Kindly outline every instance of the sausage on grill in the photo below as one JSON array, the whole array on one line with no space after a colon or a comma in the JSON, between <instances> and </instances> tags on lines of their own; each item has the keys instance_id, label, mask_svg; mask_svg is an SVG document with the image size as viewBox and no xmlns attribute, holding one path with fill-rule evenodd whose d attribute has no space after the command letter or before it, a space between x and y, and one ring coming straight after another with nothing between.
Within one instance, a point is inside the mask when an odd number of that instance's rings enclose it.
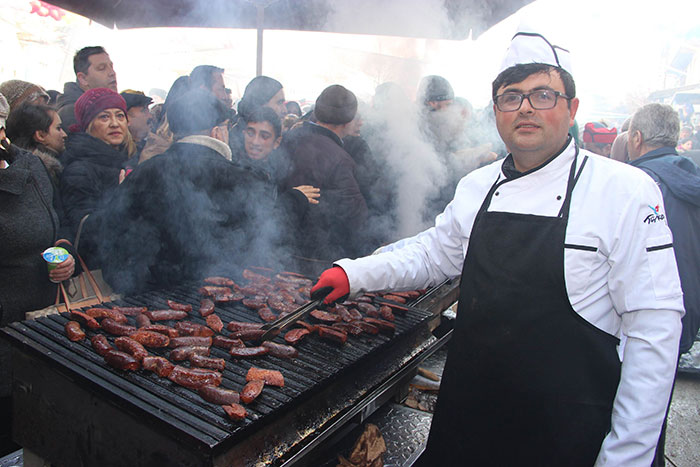
<instances>
[{"instance_id":1,"label":"sausage on grill","mask_svg":"<svg viewBox=\"0 0 700 467\"><path fill-rule=\"evenodd\" d=\"M245 385L241 391L240 396L240 400L245 403L250 403L256 398L260 395L265 384L264 380L254 380L249 382Z\"/></svg>"},{"instance_id":2,"label":"sausage on grill","mask_svg":"<svg viewBox=\"0 0 700 467\"><path fill-rule=\"evenodd\" d=\"M189 360L192 366L202 368L206 368L213 369L219 371L224 371L226 364L225 360L222 358L214 358L203 355L194 352L189 355ZM207 355L209 349L207 347Z\"/></svg>"},{"instance_id":3,"label":"sausage on grill","mask_svg":"<svg viewBox=\"0 0 700 467\"><path fill-rule=\"evenodd\" d=\"M138 342L146 347L157 348L167 347L170 342L170 338L166 335L159 332L142 329L139 329L128 336L132 339Z\"/></svg>"},{"instance_id":4,"label":"sausage on grill","mask_svg":"<svg viewBox=\"0 0 700 467\"><path fill-rule=\"evenodd\" d=\"M111 366L117 369L124 370L130 370L134 371L140 369L140 363L136 358L129 354L121 351L116 350L112 350L108 352L103 356L106 363Z\"/></svg>"},{"instance_id":5,"label":"sausage on grill","mask_svg":"<svg viewBox=\"0 0 700 467\"><path fill-rule=\"evenodd\" d=\"M229 354L234 357L242 358L255 357L265 355L269 353L269 349L265 347L260 346L258 347L233 347L229 350Z\"/></svg>"},{"instance_id":6,"label":"sausage on grill","mask_svg":"<svg viewBox=\"0 0 700 467\"><path fill-rule=\"evenodd\" d=\"M135 340L129 337L125 336L120 336L115 339L115 344L118 349L131 355L140 362L148 355L148 353L142 344Z\"/></svg>"},{"instance_id":7,"label":"sausage on grill","mask_svg":"<svg viewBox=\"0 0 700 467\"><path fill-rule=\"evenodd\" d=\"M151 321L176 320L182 319L187 317L188 313L184 311L173 310L167 309L169 310L158 310L146 311L145 313Z\"/></svg>"},{"instance_id":8,"label":"sausage on grill","mask_svg":"<svg viewBox=\"0 0 700 467\"><path fill-rule=\"evenodd\" d=\"M110 318L104 318L101 323L102 329L111 334L120 336L125 335L129 335L137 331L136 327L130 325L119 323L115 321Z\"/></svg>"},{"instance_id":9,"label":"sausage on grill","mask_svg":"<svg viewBox=\"0 0 700 467\"><path fill-rule=\"evenodd\" d=\"M160 377L168 377L171 372L174 369L175 365L165 358L157 356L145 356L142 362L142 365L145 370L153 371L157 375Z\"/></svg>"},{"instance_id":10,"label":"sausage on grill","mask_svg":"<svg viewBox=\"0 0 700 467\"><path fill-rule=\"evenodd\" d=\"M208 385L200 387L197 391L199 395L205 400L211 403L222 405L238 404L240 399L239 392L215 386Z\"/></svg>"},{"instance_id":11,"label":"sausage on grill","mask_svg":"<svg viewBox=\"0 0 700 467\"><path fill-rule=\"evenodd\" d=\"M280 387L284 387L284 378L281 372L277 370L261 369L262 368L251 367L248 372L246 376L246 381L262 380L267 384Z\"/></svg>"},{"instance_id":12,"label":"sausage on grill","mask_svg":"<svg viewBox=\"0 0 700 467\"><path fill-rule=\"evenodd\" d=\"M66 335L70 341L75 342L82 340L86 337L85 333L77 321L69 321L65 324L64 328Z\"/></svg>"},{"instance_id":13,"label":"sausage on grill","mask_svg":"<svg viewBox=\"0 0 700 467\"><path fill-rule=\"evenodd\" d=\"M99 355L104 357L106 353L111 350L115 350L110 344L106 337L102 334L95 334L91 339L91 344L93 348Z\"/></svg>"},{"instance_id":14,"label":"sausage on grill","mask_svg":"<svg viewBox=\"0 0 700 467\"><path fill-rule=\"evenodd\" d=\"M247 413L245 408L241 405L237 403L226 405L221 405L229 418L236 421L245 419Z\"/></svg>"},{"instance_id":15,"label":"sausage on grill","mask_svg":"<svg viewBox=\"0 0 700 467\"><path fill-rule=\"evenodd\" d=\"M176 365L167 378L179 385L193 389L197 389L203 386L208 385L219 386L222 380L222 376L219 372L212 370L197 368L188 368Z\"/></svg>"}]
</instances>

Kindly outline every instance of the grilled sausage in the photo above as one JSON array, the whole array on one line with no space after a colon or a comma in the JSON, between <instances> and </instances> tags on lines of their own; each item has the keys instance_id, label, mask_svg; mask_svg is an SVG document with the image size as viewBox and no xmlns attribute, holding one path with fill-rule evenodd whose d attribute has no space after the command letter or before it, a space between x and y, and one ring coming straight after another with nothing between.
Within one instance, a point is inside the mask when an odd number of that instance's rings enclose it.
<instances>
[{"instance_id":1,"label":"grilled sausage","mask_svg":"<svg viewBox=\"0 0 700 467\"><path fill-rule=\"evenodd\" d=\"M251 282L256 283L265 283L270 282L271 279L265 276L258 273L254 272L249 269L244 269L242 273L243 277ZM271 272L273 271L263 268L260 268L260 270Z\"/></svg>"},{"instance_id":2,"label":"grilled sausage","mask_svg":"<svg viewBox=\"0 0 700 467\"><path fill-rule=\"evenodd\" d=\"M349 311L345 306L339 304L335 304L334 310L338 315L344 322L349 322L353 320L354 319L350 312Z\"/></svg>"},{"instance_id":3,"label":"grilled sausage","mask_svg":"<svg viewBox=\"0 0 700 467\"><path fill-rule=\"evenodd\" d=\"M193 389L197 389L206 385L218 386L221 384L222 378L221 373L212 370L197 368L188 368L178 365L176 365L168 376L168 379L179 385Z\"/></svg>"},{"instance_id":4,"label":"grilled sausage","mask_svg":"<svg viewBox=\"0 0 700 467\"><path fill-rule=\"evenodd\" d=\"M135 316L141 313L145 313L147 311L147 307L115 307L111 309L118 311L123 314L129 316Z\"/></svg>"},{"instance_id":5,"label":"grilled sausage","mask_svg":"<svg viewBox=\"0 0 700 467\"><path fill-rule=\"evenodd\" d=\"M182 311L188 312L188 313L192 311L192 305L179 303L171 300L167 300L166 302L168 307L173 310Z\"/></svg>"},{"instance_id":6,"label":"grilled sausage","mask_svg":"<svg viewBox=\"0 0 700 467\"><path fill-rule=\"evenodd\" d=\"M318 328L318 332L319 336L325 339L330 340L337 343L344 344L347 340L347 333L339 329L333 328L329 326L321 325Z\"/></svg>"},{"instance_id":7,"label":"grilled sausage","mask_svg":"<svg viewBox=\"0 0 700 467\"><path fill-rule=\"evenodd\" d=\"M362 334L363 330L362 328L354 324L350 323L334 323L331 327L336 328L348 334L355 336Z\"/></svg>"},{"instance_id":8,"label":"grilled sausage","mask_svg":"<svg viewBox=\"0 0 700 467\"><path fill-rule=\"evenodd\" d=\"M118 349L131 355L140 362L148 355L148 353L142 344L135 340L129 337L125 336L120 336L115 339L115 344Z\"/></svg>"},{"instance_id":9,"label":"grilled sausage","mask_svg":"<svg viewBox=\"0 0 700 467\"><path fill-rule=\"evenodd\" d=\"M229 418L237 421L245 419L247 415L246 409L241 405L237 403L226 405L222 405L222 407L226 413Z\"/></svg>"},{"instance_id":10,"label":"grilled sausage","mask_svg":"<svg viewBox=\"0 0 700 467\"><path fill-rule=\"evenodd\" d=\"M104 357L106 353L111 350L115 350L110 344L106 337L102 334L95 334L91 339L91 344L93 348L99 355Z\"/></svg>"},{"instance_id":11,"label":"grilled sausage","mask_svg":"<svg viewBox=\"0 0 700 467\"><path fill-rule=\"evenodd\" d=\"M165 358L157 356L145 356L142 362L142 367L146 370L151 371L155 373L160 377L168 377L171 372L174 369L175 365Z\"/></svg>"},{"instance_id":12,"label":"grilled sausage","mask_svg":"<svg viewBox=\"0 0 700 467\"><path fill-rule=\"evenodd\" d=\"M142 329L139 329L128 336L132 339L138 342L142 345L146 347L156 348L160 348L167 347L170 342L170 338L166 335L159 332Z\"/></svg>"},{"instance_id":13,"label":"grilled sausage","mask_svg":"<svg viewBox=\"0 0 700 467\"><path fill-rule=\"evenodd\" d=\"M141 313L135 317L136 325L139 328L143 328L152 324L149 318L145 314Z\"/></svg>"},{"instance_id":14,"label":"grilled sausage","mask_svg":"<svg viewBox=\"0 0 700 467\"><path fill-rule=\"evenodd\" d=\"M261 356L265 355L269 353L269 349L261 346L255 347L233 347L229 350L229 354L234 357L241 358L245 358Z\"/></svg>"},{"instance_id":15,"label":"grilled sausage","mask_svg":"<svg viewBox=\"0 0 700 467\"><path fill-rule=\"evenodd\" d=\"M150 311L146 311L145 313L150 320L154 321L173 320L177 320L185 318L188 316L188 313L184 311L172 310L154 310Z\"/></svg>"},{"instance_id":16,"label":"grilled sausage","mask_svg":"<svg viewBox=\"0 0 700 467\"><path fill-rule=\"evenodd\" d=\"M368 318L364 318L365 322L372 324L378 327L379 331L385 334L393 334L395 331L395 325L391 322L380 319Z\"/></svg>"},{"instance_id":17,"label":"grilled sausage","mask_svg":"<svg viewBox=\"0 0 700 467\"><path fill-rule=\"evenodd\" d=\"M394 321L395 317L390 306L380 306L379 311L379 316L383 319L389 321Z\"/></svg>"},{"instance_id":18,"label":"grilled sausage","mask_svg":"<svg viewBox=\"0 0 700 467\"><path fill-rule=\"evenodd\" d=\"M263 380L266 384L274 386L284 387L284 378L281 372L276 370L263 369L254 367L251 367L248 372L246 376L246 381Z\"/></svg>"},{"instance_id":19,"label":"grilled sausage","mask_svg":"<svg viewBox=\"0 0 700 467\"><path fill-rule=\"evenodd\" d=\"M198 388L197 392L202 398L208 402L220 405L238 404L240 399L238 392L216 386L206 385Z\"/></svg>"},{"instance_id":20,"label":"grilled sausage","mask_svg":"<svg viewBox=\"0 0 700 467\"><path fill-rule=\"evenodd\" d=\"M231 321L226 326L229 331L238 331L252 329L259 329L264 325L260 323L241 322Z\"/></svg>"},{"instance_id":21,"label":"grilled sausage","mask_svg":"<svg viewBox=\"0 0 700 467\"><path fill-rule=\"evenodd\" d=\"M72 310L69 314L71 319L80 323L89 328L93 330L101 328L99 322L94 318L83 312L76 310Z\"/></svg>"},{"instance_id":22,"label":"grilled sausage","mask_svg":"<svg viewBox=\"0 0 700 467\"><path fill-rule=\"evenodd\" d=\"M165 325L159 324L150 324L152 325L144 326L138 330L157 332L165 335L171 338L179 337L179 332L175 329L171 327Z\"/></svg>"},{"instance_id":23,"label":"grilled sausage","mask_svg":"<svg viewBox=\"0 0 700 467\"><path fill-rule=\"evenodd\" d=\"M369 303L357 302L356 306L361 312L366 314L369 316L379 316L378 313L378 308L375 306Z\"/></svg>"},{"instance_id":24,"label":"grilled sausage","mask_svg":"<svg viewBox=\"0 0 700 467\"><path fill-rule=\"evenodd\" d=\"M364 332L367 332L368 334L375 335L379 333L379 328L376 326L367 322L360 320L356 321L354 321L349 324L351 324L361 328Z\"/></svg>"},{"instance_id":25,"label":"grilled sausage","mask_svg":"<svg viewBox=\"0 0 700 467\"><path fill-rule=\"evenodd\" d=\"M202 317L206 317L211 314L214 313L215 308L215 304L214 303L211 299L205 298L201 300L200 305L199 312Z\"/></svg>"},{"instance_id":26,"label":"grilled sausage","mask_svg":"<svg viewBox=\"0 0 700 467\"><path fill-rule=\"evenodd\" d=\"M240 400L247 404L251 403L256 398L260 395L265 384L264 380L255 380L247 383L243 388L240 393Z\"/></svg>"},{"instance_id":27,"label":"grilled sausage","mask_svg":"<svg viewBox=\"0 0 700 467\"><path fill-rule=\"evenodd\" d=\"M217 303L221 303L238 302L242 301L245 297L243 294L234 292L234 293L221 294L217 294L213 296L213 300Z\"/></svg>"},{"instance_id":28,"label":"grilled sausage","mask_svg":"<svg viewBox=\"0 0 700 467\"><path fill-rule=\"evenodd\" d=\"M208 296L214 296L219 295L228 294L232 293L232 289L228 287L214 286L204 286L197 290L200 294Z\"/></svg>"},{"instance_id":29,"label":"grilled sausage","mask_svg":"<svg viewBox=\"0 0 700 467\"><path fill-rule=\"evenodd\" d=\"M219 317L215 314L212 314L208 316L207 315L206 320L207 326L214 331L218 333L220 333L223 329L223 323Z\"/></svg>"},{"instance_id":30,"label":"grilled sausage","mask_svg":"<svg viewBox=\"0 0 700 467\"><path fill-rule=\"evenodd\" d=\"M255 310L257 310L267 306L266 300L265 300L261 298L247 298L242 300L242 304L248 308Z\"/></svg>"},{"instance_id":31,"label":"grilled sausage","mask_svg":"<svg viewBox=\"0 0 700 467\"><path fill-rule=\"evenodd\" d=\"M212 342L214 346L222 348L229 350L232 347L242 347L245 345L242 340L238 339L231 338L224 336L220 335L216 335L212 337Z\"/></svg>"},{"instance_id":32,"label":"grilled sausage","mask_svg":"<svg viewBox=\"0 0 700 467\"><path fill-rule=\"evenodd\" d=\"M197 346L210 347L212 344L212 337L196 336L183 336L170 339L169 346L173 348L184 346Z\"/></svg>"},{"instance_id":33,"label":"grilled sausage","mask_svg":"<svg viewBox=\"0 0 700 467\"><path fill-rule=\"evenodd\" d=\"M276 357L283 358L296 358L298 355L298 350L292 346L280 344L268 341L262 343L262 346L268 349L270 354Z\"/></svg>"},{"instance_id":34,"label":"grilled sausage","mask_svg":"<svg viewBox=\"0 0 700 467\"><path fill-rule=\"evenodd\" d=\"M175 324L175 329L183 336L193 336L206 337L214 335L214 331L211 329L203 325L186 321L180 321Z\"/></svg>"},{"instance_id":35,"label":"grilled sausage","mask_svg":"<svg viewBox=\"0 0 700 467\"><path fill-rule=\"evenodd\" d=\"M267 306L263 306L257 310L258 314L260 318L267 322L275 321L277 319L277 315L274 314Z\"/></svg>"},{"instance_id":36,"label":"grilled sausage","mask_svg":"<svg viewBox=\"0 0 700 467\"><path fill-rule=\"evenodd\" d=\"M118 323L110 318L104 318L101 323L102 329L109 333L113 335L123 336L127 336L137 331L136 327L122 323Z\"/></svg>"},{"instance_id":37,"label":"grilled sausage","mask_svg":"<svg viewBox=\"0 0 700 467\"><path fill-rule=\"evenodd\" d=\"M114 309L104 308L90 308L85 310L85 313L94 318L99 319L106 318L110 318L119 323L126 323L127 319L126 315Z\"/></svg>"},{"instance_id":38,"label":"grilled sausage","mask_svg":"<svg viewBox=\"0 0 700 467\"><path fill-rule=\"evenodd\" d=\"M332 322L337 322L341 320L341 318L339 315L320 310L316 309L310 312L311 316L320 321L334 323Z\"/></svg>"},{"instance_id":39,"label":"grilled sausage","mask_svg":"<svg viewBox=\"0 0 700 467\"><path fill-rule=\"evenodd\" d=\"M140 369L140 364L138 360L130 354L116 350L111 350L103 356L106 363L112 367L117 369L124 370L130 370L134 371Z\"/></svg>"},{"instance_id":40,"label":"grilled sausage","mask_svg":"<svg viewBox=\"0 0 700 467\"><path fill-rule=\"evenodd\" d=\"M216 276L211 276L213 277L208 277L204 279L204 282L210 284L218 286L227 286L231 287L235 286L235 285L234 281L228 278L224 277Z\"/></svg>"},{"instance_id":41,"label":"grilled sausage","mask_svg":"<svg viewBox=\"0 0 700 467\"><path fill-rule=\"evenodd\" d=\"M65 324L64 328L66 335L70 341L75 342L82 340L86 337L85 333L77 321L69 321Z\"/></svg>"},{"instance_id":42,"label":"grilled sausage","mask_svg":"<svg viewBox=\"0 0 700 467\"><path fill-rule=\"evenodd\" d=\"M192 366L203 368L207 368L216 370L220 371L224 371L226 364L225 360L222 358L214 358L198 354L194 352L189 355L189 360Z\"/></svg>"},{"instance_id":43,"label":"grilled sausage","mask_svg":"<svg viewBox=\"0 0 700 467\"><path fill-rule=\"evenodd\" d=\"M384 299L393 301L401 304L405 304L407 300L403 297L397 295L391 294L387 294L383 296Z\"/></svg>"},{"instance_id":44,"label":"grilled sausage","mask_svg":"<svg viewBox=\"0 0 700 467\"><path fill-rule=\"evenodd\" d=\"M259 340L266 331L262 329L246 329L231 333L231 337L240 339L244 341L255 341Z\"/></svg>"},{"instance_id":45,"label":"grilled sausage","mask_svg":"<svg viewBox=\"0 0 700 467\"><path fill-rule=\"evenodd\" d=\"M308 323L304 321L296 321L295 324L299 325L305 328L311 332L312 333L317 332L317 325L313 325Z\"/></svg>"},{"instance_id":46,"label":"grilled sausage","mask_svg":"<svg viewBox=\"0 0 700 467\"><path fill-rule=\"evenodd\" d=\"M175 348L171 350L169 356L171 360L176 361L183 361L188 359L194 354L202 355L207 356L210 354L210 347L200 346L181 346Z\"/></svg>"},{"instance_id":47,"label":"grilled sausage","mask_svg":"<svg viewBox=\"0 0 700 467\"><path fill-rule=\"evenodd\" d=\"M285 334L284 338L286 342L293 345L298 343L301 340L307 335L312 332L305 328L296 328L290 330Z\"/></svg>"}]
</instances>

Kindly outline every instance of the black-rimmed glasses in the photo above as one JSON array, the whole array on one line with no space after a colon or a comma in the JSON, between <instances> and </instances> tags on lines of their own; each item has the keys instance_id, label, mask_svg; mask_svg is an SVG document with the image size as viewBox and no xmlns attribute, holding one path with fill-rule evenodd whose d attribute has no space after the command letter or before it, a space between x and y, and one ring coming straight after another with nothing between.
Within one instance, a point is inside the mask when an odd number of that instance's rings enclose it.
<instances>
[{"instance_id":1,"label":"black-rimmed glasses","mask_svg":"<svg viewBox=\"0 0 700 467\"><path fill-rule=\"evenodd\" d=\"M530 105L533 109L540 110L550 109L556 106L557 100L560 97L570 101L571 98L557 91L546 89L542 89L526 93L507 92L495 97L495 104L498 109L503 112L507 112L516 111L520 109L524 99L528 99Z\"/></svg>"}]
</instances>

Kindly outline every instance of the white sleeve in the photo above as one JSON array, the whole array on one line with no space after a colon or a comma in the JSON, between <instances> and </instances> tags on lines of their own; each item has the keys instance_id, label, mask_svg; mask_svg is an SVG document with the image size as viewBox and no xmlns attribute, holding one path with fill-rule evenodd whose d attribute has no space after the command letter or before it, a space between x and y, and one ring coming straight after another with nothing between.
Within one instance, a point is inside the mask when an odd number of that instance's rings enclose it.
<instances>
[{"instance_id":1,"label":"white sleeve","mask_svg":"<svg viewBox=\"0 0 700 467\"><path fill-rule=\"evenodd\" d=\"M677 361L683 311L682 293L673 248L669 247L672 237L665 220L662 198L657 186L649 178L649 183L640 184L639 190L624 207L616 233L617 240L609 257L611 265L608 285L615 309L621 316L621 333L625 342L620 380L613 406L611 431L603 443L595 466L648 465L652 462L670 397Z\"/></svg>"},{"instance_id":2,"label":"white sleeve","mask_svg":"<svg viewBox=\"0 0 700 467\"><path fill-rule=\"evenodd\" d=\"M355 260L345 258L335 263L344 269L349 279L351 295L369 291L388 290L407 290L427 287L461 274L468 240L473 220L465 223L463 219L466 212L472 211L463 209L465 203L473 204L467 199L456 197L437 218L435 226L413 237L399 248Z\"/></svg>"}]
</instances>

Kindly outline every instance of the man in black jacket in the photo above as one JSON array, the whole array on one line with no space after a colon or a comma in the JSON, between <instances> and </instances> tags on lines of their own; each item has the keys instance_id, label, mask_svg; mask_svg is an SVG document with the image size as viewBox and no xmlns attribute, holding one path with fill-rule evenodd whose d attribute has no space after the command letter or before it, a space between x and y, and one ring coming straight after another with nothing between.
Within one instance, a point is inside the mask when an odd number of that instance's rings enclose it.
<instances>
[{"instance_id":1,"label":"man in black jacket","mask_svg":"<svg viewBox=\"0 0 700 467\"><path fill-rule=\"evenodd\" d=\"M57 104L58 113L61 118L63 127L67 131L71 131L70 126L76 123L74 108L75 102L85 91L95 88L107 88L117 91L117 79L111 59L103 47L99 46L83 47L76 53L73 60L73 64L77 81L65 83L63 94L59 98Z\"/></svg>"},{"instance_id":2,"label":"man in black jacket","mask_svg":"<svg viewBox=\"0 0 700 467\"><path fill-rule=\"evenodd\" d=\"M208 275L230 274L231 269L250 263L263 264L262 255L277 236L277 226L271 213L273 209L273 191L259 181L256 173L231 162L231 153L227 143L229 111L222 102L205 90L198 89L189 92L174 103L169 112L169 120L176 142L165 152L139 165L124 181L99 214L103 229L100 251L105 279L117 292L128 293L168 286L188 280L197 280Z\"/></svg>"},{"instance_id":3,"label":"man in black jacket","mask_svg":"<svg viewBox=\"0 0 700 467\"><path fill-rule=\"evenodd\" d=\"M342 139L354 129L352 122L357 110L357 99L353 93L340 85L332 85L325 89L317 99L314 111L318 123L304 122L301 128L291 130L284 137L282 146L291 159L292 169L284 185L289 188L301 185L309 185L320 188L321 197L317 206L310 210L303 231L298 239L302 256L330 261L339 256L355 256L360 254L361 235L367 216L367 206L355 177L355 163L344 148Z\"/></svg>"}]
</instances>

